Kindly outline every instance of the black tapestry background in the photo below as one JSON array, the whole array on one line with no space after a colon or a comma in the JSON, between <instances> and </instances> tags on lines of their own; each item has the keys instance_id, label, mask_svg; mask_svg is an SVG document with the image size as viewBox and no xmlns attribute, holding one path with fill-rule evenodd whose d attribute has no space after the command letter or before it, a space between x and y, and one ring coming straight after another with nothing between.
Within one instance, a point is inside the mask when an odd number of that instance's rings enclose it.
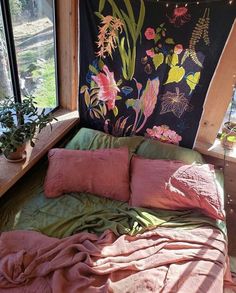
<instances>
[{"instance_id":1,"label":"black tapestry background","mask_svg":"<svg viewBox=\"0 0 236 293\"><path fill-rule=\"evenodd\" d=\"M163 4L153 0L82 0L80 4L80 88L79 106L81 121L84 126L108 132L118 136L135 135L145 135L191 148L194 142L202 112L203 105L207 90L226 40L230 31L236 12L235 4L230 5L225 1L179 7L172 4L167 7Z\"/></svg>"}]
</instances>

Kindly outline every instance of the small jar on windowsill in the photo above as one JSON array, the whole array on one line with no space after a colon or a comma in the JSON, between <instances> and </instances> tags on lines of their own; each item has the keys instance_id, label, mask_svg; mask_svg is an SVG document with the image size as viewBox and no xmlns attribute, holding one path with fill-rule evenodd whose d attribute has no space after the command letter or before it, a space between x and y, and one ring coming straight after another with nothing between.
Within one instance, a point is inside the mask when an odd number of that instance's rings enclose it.
<instances>
[{"instance_id":1,"label":"small jar on windowsill","mask_svg":"<svg viewBox=\"0 0 236 293\"><path fill-rule=\"evenodd\" d=\"M226 149L233 150L236 146L236 123L232 122L225 122L222 131L221 140L222 146Z\"/></svg>"}]
</instances>

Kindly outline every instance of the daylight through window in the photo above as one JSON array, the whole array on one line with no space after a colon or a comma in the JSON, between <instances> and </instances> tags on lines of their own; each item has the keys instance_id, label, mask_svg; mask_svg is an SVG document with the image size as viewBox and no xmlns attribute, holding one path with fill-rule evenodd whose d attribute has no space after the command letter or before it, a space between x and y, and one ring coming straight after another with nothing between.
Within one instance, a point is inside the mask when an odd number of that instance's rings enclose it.
<instances>
[{"instance_id":1,"label":"daylight through window","mask_svg":"<svg viewBox=\"0 0 236 293\"><path fill-rule=\"evenodd\" d=\"M30 95L34 96L38 104L38 108L47 108L52 109L58 106L57 96L56 75L55 24L54 17L54 0L1 0L0 19L0 99L14 96L16 101L21 101L26 97Z\"/></svg>"}]
</instances>

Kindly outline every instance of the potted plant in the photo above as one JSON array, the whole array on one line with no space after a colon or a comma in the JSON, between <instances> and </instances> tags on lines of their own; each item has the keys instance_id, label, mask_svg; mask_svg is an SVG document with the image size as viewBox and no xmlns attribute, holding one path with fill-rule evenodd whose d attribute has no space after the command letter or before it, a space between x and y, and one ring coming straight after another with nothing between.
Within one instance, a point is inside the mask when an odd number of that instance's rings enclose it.
<instances>
[{"instance_id":1,"label":"potted plant","mask_svg":"<svg viewBox=\"0 0 236 293\"><path fill-rule=\"evenodd\" d=\"M55 118L50 113L46 113L45 108L41 111L37 108L37 104L32 96L27 97L20 103L12 101L12 99L5 99L2 101L0 101L0 123L2 130L2 134L0 134L0 148L2 152L8 161L13 162L18 162L24 160L26 154L25 150L27 142L34 148L34 143L36 131L40 132L40 131L49 124L52 128L51 123Z\"/></svg>"},{"instance_id":2,"label":"potted plant","mask_svg":"<svg viewBox=\"0 0 236 293\"><path fill-rule=\"evenodd\" d=\"M228 121L229 122L225 122L223 128L222 127L221 141L224 148L232 150L236 144L236 123Z\"/></svg>"}]
</instances>

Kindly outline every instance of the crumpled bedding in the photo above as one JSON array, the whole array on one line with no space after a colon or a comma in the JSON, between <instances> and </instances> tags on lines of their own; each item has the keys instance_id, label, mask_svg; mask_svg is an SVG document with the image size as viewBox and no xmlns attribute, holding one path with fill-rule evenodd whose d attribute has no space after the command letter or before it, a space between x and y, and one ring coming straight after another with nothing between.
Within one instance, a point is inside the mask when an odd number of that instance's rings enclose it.
<instances>
[{"instance_id":1,"label":"crumpled bedding","mask_svg":"<svg viewBox=\"0 0 236 293\"><path fill-rule=\"evenodd\" d=\"M83 232L62 239L52 238L33 231L14 231L0 234L0 292L53 292L57 293L72 292L118 292L122 293L129 292L141 293L148 292L179 292L183 293L196 292L215 292L219 293L223 292L224 278L227 285L236 288L232 283L227 269L226 241L219 229L209 227L199 227L192 230L180 230L176 228L171 228L160 227L134 236L124 235L117 237L112 231L107 230L100 236L91 233Z\"/></svg>"}]
</instances>

